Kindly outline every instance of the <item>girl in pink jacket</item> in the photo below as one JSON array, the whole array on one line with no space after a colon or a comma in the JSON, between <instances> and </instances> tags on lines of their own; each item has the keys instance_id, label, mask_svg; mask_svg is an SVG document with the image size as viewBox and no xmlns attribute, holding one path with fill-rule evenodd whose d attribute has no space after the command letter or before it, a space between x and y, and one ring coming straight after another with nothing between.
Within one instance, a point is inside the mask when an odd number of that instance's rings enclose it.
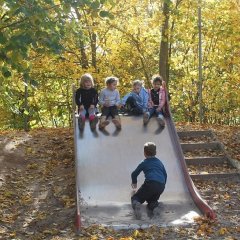
<instances>
[{"instance_id":1,"label":"girl in pink jacket","mask_svg":"<svg viewBox=\"0 0 240 240\"><path fill-rule=\"evenodd\" d=\"M163 108L166 102L166 98L165 83L162 78L162 77L158 75L159 76L153 76L152 82L153 88L149 90L148 110L148 111L144 113L143 120L144 125L146 125L149 121L150 118L154 115L156 115L160 127L163 128L165 127L165 123L163 113Z\"/></svg>"}]
</instances>

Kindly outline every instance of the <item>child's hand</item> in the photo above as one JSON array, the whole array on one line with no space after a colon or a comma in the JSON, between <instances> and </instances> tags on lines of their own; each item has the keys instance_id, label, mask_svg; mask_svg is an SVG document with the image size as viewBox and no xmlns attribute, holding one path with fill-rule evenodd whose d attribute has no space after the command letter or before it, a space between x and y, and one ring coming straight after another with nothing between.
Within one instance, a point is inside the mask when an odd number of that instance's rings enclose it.
<instances>
[{"instance_id":1,"label":"child's hand","mask_svg":"<svg viewBox=\"0 0 240 240\"><path fill-rule=\"evenodd\" d=\"M94 104L90 105L90 109L94 109L96 107L93 105Z\"/></svg>"},{"instance_id":2,"label":"child's hand","mask_svg":"<svg viewBox=\"0 0 240 240\"><path fill-rule=\"evenodd\" d=\"M131 184L132 188L135 189L137 188L137 184Z\"/></svg>"},{"instance_id":3,"label":"child's hand","mask_svg":"<svg viewBox=\"0 0 240 240\"><path fill-rule=\"evenodd\" d=\"M123 104L118 104L116 105L117 109L121 109L122 105Z\"/></svg>"},{"instance_id":4,"label":"child's hand","mask_svg":"<svg viewBox=\"0 0 240 240\"><path fill-rule=\"evenodd\" d=\"M109 102L106 102L106 104L105 102L103 106L108 107L110 106Z\"/></svg>"},{"instance_id":5,"label":"child's hand","mask_svg":"<svg viewBox=\"0 0 240 240\"><path fill-rule=\"evenodd\" d=\"M155 110L158 112L160 112L161 111L161 107L159 107Z\"/></svg>"},{"instance_id":6,"label":"child's hand","mask_svg":"<svg viewBox=\"0 0 240 240\"><path fill-rule=\"evenodd\" d=\"M166 82L164 81L162 81L162 86L165 90L166 88Z\"/></svg>"},{"instance_id":7,"label":"child's hand","mask_svg":"<svg viewBox=\"0 0 240 240\"><path fill-rule=\"evenodd\" d=\"M84 110L84 106L82 105L80 105L79 109L80 111Z\"/></svg>"}]
</instances>

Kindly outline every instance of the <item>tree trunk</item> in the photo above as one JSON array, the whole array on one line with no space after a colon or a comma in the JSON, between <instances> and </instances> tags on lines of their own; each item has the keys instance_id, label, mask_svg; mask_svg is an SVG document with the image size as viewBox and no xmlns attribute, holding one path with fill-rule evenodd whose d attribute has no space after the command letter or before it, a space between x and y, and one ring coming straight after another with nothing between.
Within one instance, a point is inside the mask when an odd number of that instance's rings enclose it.
<instances>
[{"instance_id":1,"label":"tree trunk","mask_svg":"<svg viewBox=\"0 0 240 240\"><path fill-rule=\"evenodd\" d=\"M96 41L97 37L96 33L92 32L91 36L90 40L91 38L91 45L92 61L92 66L96 69L97 69L97 65L96 52Z\"/></svg>"},{"instance_id":2,"label":"tree trunk","mask_svg":"<svg viewBox=\"0 0 240 240\"><path fill-rule=\"evenodd\" d=\"M171 1L167 0L165 0L163 4L163 12L164 20L162 26L162 31L160 47L159 62L159 72L160 74L166 82L167 83L168 83L167 72L168 54L168 44L169 40L168 37L169 19L169 15L170 5Z\"/></svg>"},{"instance_id":3,"label":"tree trunk","mask_svg":"<svg viewBox=\"0 0 240 240\"><path fill-rule=\"evenodd\" d=\"M24 129L25 131L29 131L29 112L28 97L28 78L24 76L23 75L25 88L24 93L24 114L23 112L24 118Z\"/></svg>"}]
</instances>

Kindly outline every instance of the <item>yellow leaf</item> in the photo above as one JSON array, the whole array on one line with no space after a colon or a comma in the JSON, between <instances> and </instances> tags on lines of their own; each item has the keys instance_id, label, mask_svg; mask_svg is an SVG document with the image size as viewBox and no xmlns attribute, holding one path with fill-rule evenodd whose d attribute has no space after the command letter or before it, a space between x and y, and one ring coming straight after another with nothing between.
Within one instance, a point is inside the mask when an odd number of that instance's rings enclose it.
<instances>
[{"instance_id":1,"label":"yellow leaf","mask_svg":"<svg viewBox=\"0 0 240 240\"><path fill-rule=\"evenodd\" d=\"M220 236L221 235L225 235L224 234L228 233L228 232L227 228L221 228L219 231Z\"/></svg>"},{"instance_id":2,"label":"yellow leaf","mask_svg":"<svg viewBox=\"0 0 240 240\"><path fill-rule=\"evenodd\" d=\"M137 230L135 230L133 234L134 237L136 238L141 236L141 233Z\"/></svg>"}]
</instances>

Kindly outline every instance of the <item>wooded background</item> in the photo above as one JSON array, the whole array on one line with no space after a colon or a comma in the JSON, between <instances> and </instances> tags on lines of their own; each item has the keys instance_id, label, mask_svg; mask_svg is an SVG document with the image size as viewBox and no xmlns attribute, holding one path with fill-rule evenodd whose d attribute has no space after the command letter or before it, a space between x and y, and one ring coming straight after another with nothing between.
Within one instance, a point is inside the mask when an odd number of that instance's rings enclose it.
<instances>
[{"instance_id":1,"label":"wooded background","mask_svg":"<svg viewBox=\"0 0 240 240\"><path fill-rule=\"evenodd\" d=\"M166 80L171 97L171 108L174 115L175 121L199 121L199 94L202 95L203 122L233 125L238 125L240 121L240 5L239 0L130 0L123 0L119 1L111 0L37 0L17 0L0 1L0 129L15 128L51 127L70 126L72 122L72 84L78 85L78 81L81 75L87 72L92 74L98 90L104 87L104 77L115 75L120 79L119 89L122 95L131 90L131 81L135 79L144 79L146 88L150 87L150 80L152 75L160 72ZM201 84L198 77L198 6L202 11L202 41L203 65L202 70L203 78Z\"/></svg>"}]
</instances>

